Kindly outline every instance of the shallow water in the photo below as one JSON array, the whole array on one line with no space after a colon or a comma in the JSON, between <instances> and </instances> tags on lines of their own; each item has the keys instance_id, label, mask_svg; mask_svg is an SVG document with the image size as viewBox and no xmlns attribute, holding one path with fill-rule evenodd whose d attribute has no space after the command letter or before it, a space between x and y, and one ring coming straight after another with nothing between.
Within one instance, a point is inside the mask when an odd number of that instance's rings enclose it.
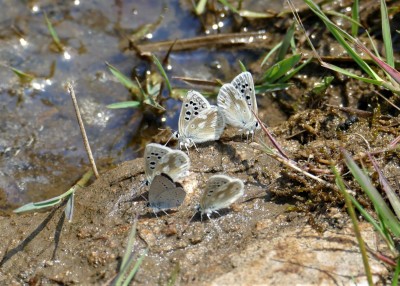
<instances>
[{"instance_id":1,"label":"shallow water","mask_svg":"<svg viewBox=\"0 0 400 286\"><path fill-rule=\"evenodd\" d=\"M150 42L172 39L188 38L214 32L208 21L205 25L191 11L191 1L99 1L75 1L56 4L51 1L2 1L0 33L1 76L0 91L1 101L0 178L0 209L46 198L65 192L88 168L88 162L70 98L65 88L66 81L73 82L93 152L101 172L110 165L136 157L141 145L160 128L170 127L176 129L180 102L170 99L164 104L168 111L162 116L149 113L143 114L133 109L110 110L105 106L111 103L133 99L131 95L108 71L105 62L109 62L127 75L131 75L136 71L140 75L150 68L155 70L147 59L139 57L135 52L128 49L126 38L146 24L156 23L162 14L163 18L155 29L144 36ZM250 64L262 51L212 50L203 48L199 50L171 53L169 63L168 76L190 76L209 80L218 77L227 80L239 70L238 59ZM45 12L48 16L66 49L61 53L56 51L44 19ZM8 67L13 67L34 75L35 79L30 83L22 83ZM232 20L223 18L219 20L219 32L233 32ZM279 9L281 1L271 1L267 6L253 1L250 8ZM190 88L179 80L173 80L172 85ZM161 59L165 56L164 52L156 55Z\"/></svg>"}]
</instances>

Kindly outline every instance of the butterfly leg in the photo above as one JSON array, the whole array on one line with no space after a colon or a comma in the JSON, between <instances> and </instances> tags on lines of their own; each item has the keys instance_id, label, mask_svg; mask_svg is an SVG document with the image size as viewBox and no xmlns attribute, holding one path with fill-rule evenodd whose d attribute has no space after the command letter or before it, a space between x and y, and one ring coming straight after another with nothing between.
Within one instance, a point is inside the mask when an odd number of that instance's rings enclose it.
<instances>
[{"instance_id":1,"label":"butterfly leg","mask_svg":"<svg viewBox=\"0 0 400 286\"><path fill-rule=\"evenodd\" d=\"M193 146L194 146L196 151L199 153L199 151L195 143L193 141Z\"/></svg>"},{"instance_id":2,"label":"butterfly leg","mask_svg":"<svg viewBox=\"0 0 400 286\"><path fill-rule=\"evenodd\" d=\"M153 212L156 218L157 218L158 220L157 211L153 210Z\"/></svg>"}]
</instances>

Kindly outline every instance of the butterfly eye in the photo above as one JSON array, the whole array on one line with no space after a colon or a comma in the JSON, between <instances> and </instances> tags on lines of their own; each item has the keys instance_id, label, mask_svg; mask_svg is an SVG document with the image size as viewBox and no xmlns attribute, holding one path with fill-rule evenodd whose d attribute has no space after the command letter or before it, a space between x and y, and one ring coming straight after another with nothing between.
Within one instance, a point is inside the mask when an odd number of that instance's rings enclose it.
<instances>
[{"instance_id":1,"label":"butterfly eye","mask_svg":"<svg viewBox=\"0 0 400 286\"><path fill-rule=\"evenodd\" d=\"M258 120L255 125L255 127L258 127L259 125Z\"/></svg>"}]
</instances>

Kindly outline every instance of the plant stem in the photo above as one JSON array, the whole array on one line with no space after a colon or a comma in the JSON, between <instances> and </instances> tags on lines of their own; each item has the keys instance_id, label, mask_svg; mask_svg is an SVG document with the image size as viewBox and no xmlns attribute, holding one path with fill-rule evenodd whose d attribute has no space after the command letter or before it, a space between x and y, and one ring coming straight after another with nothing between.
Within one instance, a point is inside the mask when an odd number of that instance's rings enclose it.
<instances>
[{"instance_id":1,"label":"plant stem","mask_svg":"<svg viewBox=\"0 0 400 286\"><path fill-rule=\"evenodd\" d=\"M87 136L84 126L83 122L79 108L75 94L72 84L70 83L71 82L67 83L67 88L72 100L75 110L77 118L81 132L83 139L86 151L93 170L94 175L95 173L96 178L99 178L99 174L97 170L96 164L93 156Z\"/></svg>"}]
</instances>

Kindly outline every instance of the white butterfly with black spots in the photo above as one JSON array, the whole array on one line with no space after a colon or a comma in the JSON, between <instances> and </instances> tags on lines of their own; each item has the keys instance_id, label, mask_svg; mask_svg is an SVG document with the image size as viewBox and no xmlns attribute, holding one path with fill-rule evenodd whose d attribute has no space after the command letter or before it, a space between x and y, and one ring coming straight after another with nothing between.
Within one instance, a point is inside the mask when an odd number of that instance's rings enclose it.
<instances>
[{"instance_id":1,"label":"white butterfly with black spots","mask_svg":"<svg viewBox=\"0 0 400 286\"><path fill-rule=\"evenodd\" d=\"M206 184L204 192L200 199L200 203L198 207L198 211L200 211L201 215L206 214L209 219L210 215L220 209L226 208L243 196L244 192L244 185L242 180L224 175L215 175L210 177Z\"/></svg>"},{"instance_id":2,"label":"white butterfly with black spots","mask_svg":"<svg viewBox=\"0 0 400 286\"><path fill-rule=\"evenodd\" d=\"M255 129L260 129L260 125L253 113L257 114L258 110L253 79L250 72L243 72L235 77L231 83L224 84L220 89L217 100L218 106L225 116L226 124L236 127L247 135L254 135Z\"/></svg>"},{"instance_id":3,"label":"white butterfly with black spots","mask_svg":"<svg viewBox=\"0 0 400 286\"><path fill-rule=\"evenodd\" d=\"M174 132L174 137L178 140L180 148L184 147L188 150L189 147L196 146L195 143L202 143L204 142L218 140L223 132L225 127L225 119L223 115L219 110L217 106L210 105L206 98L197 91L192 90L188 92L186 97L182 104L181 110L178 123L178 132Z\"/></svg>"},{"instance_id":4,"label":"white butterfly with black spots","mask_svg":"<svg viewBox=\"0 0 400 286\"><path fill-rule=\"evenodd\" d=\"M183 152L179 150L174 150L165 146L155 143L150 143L146 146L144 154L145 164L145 173L147 181L147 185L151 183L155 176L160 175L163 173L169 176L172 180L174 182L188 174L190 165L190 160L188 156Z\"/></svg>"}]
</instances>

